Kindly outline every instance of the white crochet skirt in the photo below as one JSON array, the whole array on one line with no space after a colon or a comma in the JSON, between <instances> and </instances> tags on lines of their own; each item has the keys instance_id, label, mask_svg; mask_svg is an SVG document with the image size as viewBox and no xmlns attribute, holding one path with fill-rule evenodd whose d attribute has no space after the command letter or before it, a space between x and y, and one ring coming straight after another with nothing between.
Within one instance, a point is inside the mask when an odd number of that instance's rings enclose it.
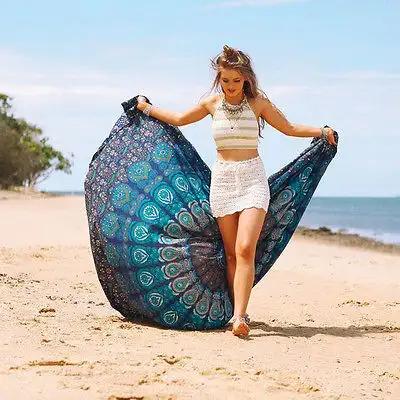
<instances>
[{"instance_id":1,"label":"white crochet skirt","mask_svg":"<svg viewBox=\"0 0 400 400\"><path fill-rule=\"evenodd\" d=\"M231 214L244 209L253 207L262 208L268 212L270 197L270 190L266 173L262 159L258 155L257 157L241 161L225 161L217 158L211 169L210 202L211 213L215 217Z\"/></svg>"}]
</instances>

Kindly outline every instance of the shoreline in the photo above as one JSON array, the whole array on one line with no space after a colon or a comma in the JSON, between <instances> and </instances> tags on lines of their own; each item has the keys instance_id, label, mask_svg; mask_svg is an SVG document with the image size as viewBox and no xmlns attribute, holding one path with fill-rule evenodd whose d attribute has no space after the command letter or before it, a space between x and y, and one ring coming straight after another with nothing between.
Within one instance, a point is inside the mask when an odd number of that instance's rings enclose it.
<instances>
[{"instance_id":1,"label":"shoreline","mask_svg":"<svg viewBox=\"0 0 400 400\"><path fill-rule=\"evenodd\" d=\"M338 231L336 232L325 226L321 226L318 228L310 228L300 225L296 229L293 236L299 237L312 238L323 243L332 243L349 247L355 247L374 251L378 251L391 254L400 254L400 244L383 242L383 241L354 233L349 233ZM71 195L51 193L32 189L19 188L8 190L0 190L0 201L7 200L21 200L53 198L78 197L84 197L84 194L71 194Z\"/></svg>"},{"instance_id":2,"label":"shoreline","mask_svg":"<svg viewBox=\"0 0 400 400\"><path fill-rule=\"evenodd\" d=\"M304 227L300 225L296 229L294 236L298 236L316 239L325 243L332 243L345 246L361 248L373 251L379 251L392 254L400 254L400 244L390 243L386 243L378 240L353 233L335 232L326 227L321 227L316 229Z\"/></svg>"}]
</instances>

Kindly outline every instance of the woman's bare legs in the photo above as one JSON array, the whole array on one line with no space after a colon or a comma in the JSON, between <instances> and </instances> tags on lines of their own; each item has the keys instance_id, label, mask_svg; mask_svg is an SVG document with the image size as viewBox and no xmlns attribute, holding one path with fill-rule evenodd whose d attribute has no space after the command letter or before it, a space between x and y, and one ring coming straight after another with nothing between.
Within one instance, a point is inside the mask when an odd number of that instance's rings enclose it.
<instances>
[{"instance_id":1,"label":"woman's bare legs","mask_svg":"<svg viewBox=\"0 0 400 400\"><path fill-rule=\"evenodd\" d=\"M217 218L218 223L222 237L227 261L227 278L229 291L232 303L234 306L234 315L236 316L245 314L254 280L255 266L255 252L258 239L264 222L266 211L258 208L249 208L238 212ZM250 329L245 327L234 326L234 331L246 335Z\"/></svg>"},{"instance_id":2,"label":"woman's bare legs","mask_svg":"<svg viewBox=\"0 0 400 400\"><path fill-rule=\"evenodd\" d=\"M221 217L217 217L217 221L222 236L226 258L227 264L227 277L229 293L230 295L232 304L234 304L234 293L233 286L234 278L236 267L236 262L235 247L238 225L239 211L233 214L229 214Z\"/></svg>"},{"instance_id":3,"label":"woman's bare legs","mask_svg":"<svg viewBox=\"0 0 400 400\"><path fill-rule=\"evenodd\" d=\"M234 295L235 299L234 308L234 315L239 316L243 316L246 311L254 281L255 273L255 253L257 244L265 218L266 212L264 209L252 207L242 210L239 215L237 233L235 245L236 267L234 278ZM248 327L240 330L244 334L248 333Z\"/></svg>"}]
</instances>

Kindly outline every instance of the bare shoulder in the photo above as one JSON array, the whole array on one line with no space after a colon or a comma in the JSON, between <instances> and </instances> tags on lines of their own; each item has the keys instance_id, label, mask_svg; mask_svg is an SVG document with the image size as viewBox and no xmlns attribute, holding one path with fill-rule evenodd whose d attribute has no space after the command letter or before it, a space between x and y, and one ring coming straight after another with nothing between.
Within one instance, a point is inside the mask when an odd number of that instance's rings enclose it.
<instances>
[{"instance_id":1,"label":"bare shoulder","mask_svg":"<svg viewBox=\"0 0 400 400\"><path fill-rule=\"evenodd\" d=\"M211 115L212 116L214 114L218 100L220 99L220 95L218 94L215 94L205 97L199 101L199 104L206 108Z\"/></svg>"},{"instance_id":2,"label":"bare shoulder","mask_svg":"<svg viewBox=\"0 0 400 400\"><path fill-rule=\"evenodd\" d=\"M267 99L264 95L260 94L259 93L256 97L249 99L249 103L252 108L254 112L258 119L261 115L261 113L262 111L265 106Z\"/></svg>"},{"instance_id":3,"label":"bare shoulder","mask_svg":"<svg viewBox=\"0 0 400 400\"><path fill-rule=\"evenodd\" d=\"M265 107L266 102L270 100L266 97L266 96L262 94L258 94L254 99L254 103L255 107L259 108L263 108L264 105Z\"/></svg>"}]
</instances>

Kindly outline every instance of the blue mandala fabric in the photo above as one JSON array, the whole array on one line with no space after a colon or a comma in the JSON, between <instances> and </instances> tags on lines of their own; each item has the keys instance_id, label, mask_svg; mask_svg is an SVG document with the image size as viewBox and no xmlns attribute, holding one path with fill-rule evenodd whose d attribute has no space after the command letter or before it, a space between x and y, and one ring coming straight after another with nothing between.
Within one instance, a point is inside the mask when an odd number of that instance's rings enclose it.
<instances>
[{"instance_id":1,"label":"blue mandala fabric","mask_svg":"<svg viewBox=\"0 0 400 400\"><path fill-rule=\"evenodd\" d=\"M187 330L205 330L223 327L233 316L233 305L230 300L226 277L226 261L222 239L216 219L212 216L209 203L211 172L196 150L176 126L170 125L136 110L137 96L123 103L124 112L117 120L110 133L93 156L84 182L85 198L92 254L100 283L112 307L132 321L150 321L162 327ZM337 147L320 138L313 138L310 144L297 158L269 177L271 200L256 248L254 286L268 272L291 238L323 174L336 153ZM338 135L335 131L335 139L338 144Z\"/></svg>"}]
</instances>

